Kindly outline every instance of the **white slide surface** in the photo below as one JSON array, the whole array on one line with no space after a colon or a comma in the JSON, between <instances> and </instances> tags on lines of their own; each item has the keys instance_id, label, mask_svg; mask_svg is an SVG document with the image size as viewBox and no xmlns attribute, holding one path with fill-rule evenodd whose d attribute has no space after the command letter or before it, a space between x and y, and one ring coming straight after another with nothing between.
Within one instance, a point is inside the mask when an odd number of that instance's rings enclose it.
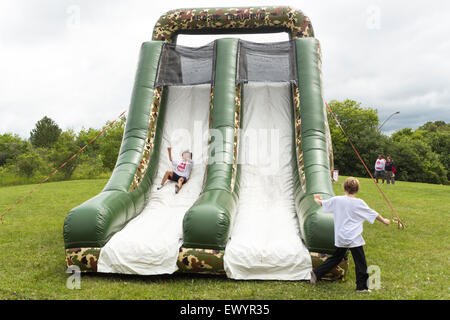
<instances>
[{"instance_id":1,"label":"white slide surface","mask_svg":"<svg viewBox=\"0 0 450 320\"><path fill-rule=\"evenodd\" d=\"M309 280L311 268L310 253L302 242L298 220L295 209L293 186L293 169L291 161L293 138L293 110L290 98L291 94L290 83L249 83L244 85L242 112L242 128L240 140L240 153L241 173L239 203L230 238L225 250L224 259L224 268L229 278L247 280L255 279L268 280Z\"/></svg>"},{"instance_id":2,"label":"white slide surface","mask_svg":"<svg viewBox=\"0 0 450 320\"><path fill-rule=\"evenodd\" d=\"M182 221L185 213L197 199L201 191L205 170L206 160L203 156L207 147L208 135L210 84L205 85L170 87L167 99L164 130L156 179L150 191L150 198L147 206L142 213L132 220L120 231L114 235L102 249L100 255L98 263L98 272L148 275L165 274L170 274L178 270L176 264L179 249L182 244ZM155 189L160 183L165 172L172 169L168 156L167 149L171 145L174 160L181 159L181 152L187 149L192 150L194 163L189 181L185 184L178 194L175 194L175 182L170 181L160 190Z\"/></svg>"}]
</instances>

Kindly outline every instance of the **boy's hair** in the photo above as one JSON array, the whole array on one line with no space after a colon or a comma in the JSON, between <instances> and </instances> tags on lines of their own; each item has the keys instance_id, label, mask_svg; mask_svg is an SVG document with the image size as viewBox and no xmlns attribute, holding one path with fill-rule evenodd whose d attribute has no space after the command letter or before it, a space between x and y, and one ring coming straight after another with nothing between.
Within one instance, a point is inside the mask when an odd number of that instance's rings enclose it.
<instances>
[{"instance_id":1,"label":"boy's hair","mask_svg":"<svg viewBox=\"0 0 450 320\"><path fill-rule=\"evenodd\" d=\"M346 179L343 185L344 190L348 193L351 194L356 194L359 190L359 180L353 177L350 177Z\"/></svg>"},{"instance_id":2,"label":"boy's hair","mask_svg":"<svg viewBox=\"0 0 450 320\"><path fill-rule=\"evenodd\" d=\"M182 152L182 156L186 153L188 153L189 154L191 159L192 159L192 152L188 151L190 150L186 150Z\"/></svg>"}]
</instances>

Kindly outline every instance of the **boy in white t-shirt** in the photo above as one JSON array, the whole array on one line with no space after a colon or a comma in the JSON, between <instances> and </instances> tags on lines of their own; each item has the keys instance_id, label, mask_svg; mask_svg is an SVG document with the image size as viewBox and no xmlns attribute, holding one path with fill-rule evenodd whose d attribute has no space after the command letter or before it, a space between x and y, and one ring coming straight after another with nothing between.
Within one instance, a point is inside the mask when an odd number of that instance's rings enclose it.
<instances>
[{"instance_id":1,"label":"boy in white t-shirt","mask_svg":"<svg viewBox=\"0 0 450 320\"><path fill-rule=\"evenodd\" d=\"M388 226L391 220L384 218L375 211L368 207L364 201L355 197L359 189L359 182L356 178L350 177L345 180L343 187L345 192L345 196L336 196L326 200L322 200L320 195L314 195L314 199L318 205L322 206L325 212L332 212L334 215L334 233L336 250L332 256L328 258L325 262L316 268L311 273L311 284L314 284L341 262L345 255L348 249L350 249L355 263L356 281L356 291L361 292L368 291L367 278L368 280L367 267L363 246L365 243L362 237L363 227L363 222L367 221L372 224L376 219Z\"/></svg>"},{"instance_id":2,"label":"boy in white t-shirt","mask_svg":"<svg viewBox=\"0 0 450 320\"><path fill-rule=\"evenodd\" d=\"M176 182L175 189L175 193L178 193L181 189L183 184L185 184L189 179L190 175L193 165L192 157L192 153L188 150L182 152L182 160L173 160L171 152L171 147L168 147L169 160L172 162L173 170L167 170L162 180L161 185L156 189L160 190L164 186L165 182L169 179Z\"/></svg>"},{"instance_id":3,"label":"boy in white t-shirt","mask_svg":"<svg viewBox=\"0 0 450 320\"><path fill-rule=\"evenodd\" d=\"M375 163L374 179L375 177L376 179L377 184L380 177L382 180L382 184L384 184L385 178L385 167L386 161L380 153Z\"/></svg>"}]
</instances>

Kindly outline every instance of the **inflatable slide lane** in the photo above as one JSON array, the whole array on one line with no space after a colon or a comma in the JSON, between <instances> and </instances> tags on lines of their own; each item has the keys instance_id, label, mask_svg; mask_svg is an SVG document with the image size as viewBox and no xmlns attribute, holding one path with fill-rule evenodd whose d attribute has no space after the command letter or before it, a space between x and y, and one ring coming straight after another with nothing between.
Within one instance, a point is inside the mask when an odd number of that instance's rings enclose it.
<instances>
[{"instance_id":1,"label":"inflatable slide lane","mask_svg":"<svg viewBox=\"0 0 450 320\"><path fill-rule=\"evenodd\" d=\"M320 46L314 35L310 20L300 11L286 7L185 9L173 10L160 17L154 29L152 41L142 44L123 140L114 171L101 193L70 211L65 220L63 229L67 266L77 265L82 271L146 275L171 274L179 272L225 275L231 279L308 280L311 269L322 262L334 249L333 215L323 212L313 199L313 194L321 194L324 199L333 196L331 177L333 159L330 137L322 91ZM290 41L271 43L253 43L234 38L222 38L202 47L184 47L176 44L177 34L215 34L272 33L288 32ZM175 182L168 181L162 188L158 188L166 172L174 167L166 151L171 146L173 160L179 160L184 150L192 152L191 175L179 192L175 193ZM349 263L345 259L326 277L332 280L344 278Z\"/></svg>"}]
</instances>

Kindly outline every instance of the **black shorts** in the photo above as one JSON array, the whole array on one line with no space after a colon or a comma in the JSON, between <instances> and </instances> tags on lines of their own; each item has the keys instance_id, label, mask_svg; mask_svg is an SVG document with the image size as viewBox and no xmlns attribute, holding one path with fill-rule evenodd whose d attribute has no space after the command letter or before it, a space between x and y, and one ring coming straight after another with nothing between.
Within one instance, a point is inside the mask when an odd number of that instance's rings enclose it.
<instances>
[{"instance_id":1,"label":"black shorts","mask_svg":"<svg viewBox=\"0 0 450 320\"><path fill-rule=\"evenodd\" d=\"M172 177L169 176L169 180L171 180L177 182L178 182L179 179L182 178L184 179L183 184L187 182L188 178L184 177L178 175L177 173L173 172Z\"/></svg>"}]
</instances>

